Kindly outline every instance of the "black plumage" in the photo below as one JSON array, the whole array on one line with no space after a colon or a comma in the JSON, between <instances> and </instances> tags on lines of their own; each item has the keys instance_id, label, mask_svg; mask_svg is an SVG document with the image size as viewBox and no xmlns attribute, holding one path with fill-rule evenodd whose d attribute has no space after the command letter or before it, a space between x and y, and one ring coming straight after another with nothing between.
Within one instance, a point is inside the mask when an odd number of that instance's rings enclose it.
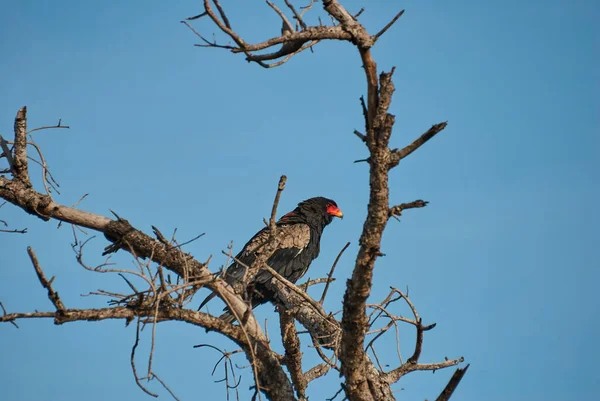
<instances>
[{"instance_id":1,"label":"black plumage","mask_svg":"<svg viewBox=\"0 0 600 401\"><path fill-rule=\"evenodd\" d=\"M288 280L294 283L305 274L313 260L319 255L321 235L325 227L336 217L343 217L342 213L334 201L323 197L315 197L303 201L291 212L284 215L277 223L277 230L274 240L276 249L267 260L268 265ZM248 282L243 281L247 266L251 266L269 239L270 233L269 227L265 227L251 238L236 257L234 262L227 268L223 275L226 282L235 287L246 288L251 291L248 295L253 308L274 299L275 293L271 283L272 274L265 270L261 270ZM227 312L220 317L230 323L236 320L231 313ZM214 297L214 292L201 303L200 308Z\"/></svg>"}]
</instances>

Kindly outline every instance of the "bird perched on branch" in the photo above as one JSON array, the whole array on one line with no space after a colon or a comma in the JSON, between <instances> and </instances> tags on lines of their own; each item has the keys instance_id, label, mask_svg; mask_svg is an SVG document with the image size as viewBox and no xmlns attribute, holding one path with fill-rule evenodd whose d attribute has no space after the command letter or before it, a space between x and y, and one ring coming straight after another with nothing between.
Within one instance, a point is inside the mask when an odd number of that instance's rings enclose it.
<instances>
[{"instance_id":1,"label":"bird perched on branch","mask_svg":"<svg viewBox=\"0 0 600 401\"><path fill-rule=\"evenodd\" d=\"M314 197L301 202L293 211L286 214L276 223L275 235L271 240L275 246L273 252L266 260L266 264L293 284L304 275L312 262L319 255L321 235L324 229L335 217L343 218L343 214L334 201L323 197ZM271 301L275 298L275 290L271 284L272 274L265 269L259 270L254 277L247 277L247 267L251 267L260 253L269 242L271 235L269 227L265 227L252 237L246 244L230 266L224 272L223 277L228 284L239 288L248 289L248 298L253 308L264 303ZM229 311L219 317L228 322L233 322L237 319ZM200 305L199 310L217 294L213 293L206 298Z\"/></svg>"}]
</instances>

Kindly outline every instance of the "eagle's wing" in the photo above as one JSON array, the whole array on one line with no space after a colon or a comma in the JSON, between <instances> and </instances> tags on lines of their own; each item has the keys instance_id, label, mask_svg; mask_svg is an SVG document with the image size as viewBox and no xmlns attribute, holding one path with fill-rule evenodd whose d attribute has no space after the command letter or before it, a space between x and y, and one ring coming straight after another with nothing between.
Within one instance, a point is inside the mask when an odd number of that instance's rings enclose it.
<instances>
[{"instance_id":1,"label":"eagle's wing","mask_svg":"<svg viewBox=\"0 0 600 401\"><path fill-rule=\"evenodd\" d=\"M279 273L287 277L286 271L286 267L302 253L308 246L310 242L310 229L308 225L304 224L293 224L291 225L282 225L277 228L275 243L275 250L267 259L267 264ZM269 240L270 229L266 228L258 233L247 243L243 249L235 258L242 263L241 264L234 261L225 273L225 278L228 283L232 285L242 280L246 271L246 266L251 266L257 258L262 255L265 246ZM262 283L270 280L271 274L263 270L259 272L251 282L257 282Z\"/></svg>"},{"instance_id":2,"label":"eagle's wing","mask_svg":"<svg viewBox=\"0 0 600 401\"><path fill-rule=\"evenodd\" d=\"M278 224L275 241L275 251L267 258L267 264L280 274L294 282L305 272L313 258L304 262L305 258L298 258L310 243L310 227L302 222L296 224ZM264 247L269 240L270 230L266 226L252 237L235 257L236 260L226 270L223 277L231 286L245 282L246 266L252 265L258 256L262 254ZM263 284L269 281L273 276L265 270L260 270L257 274L248 284ZM199 310L217 294L212 293L200 305ZM300 275L296 274L301 271Z\"/></svg>"}]
</instances>

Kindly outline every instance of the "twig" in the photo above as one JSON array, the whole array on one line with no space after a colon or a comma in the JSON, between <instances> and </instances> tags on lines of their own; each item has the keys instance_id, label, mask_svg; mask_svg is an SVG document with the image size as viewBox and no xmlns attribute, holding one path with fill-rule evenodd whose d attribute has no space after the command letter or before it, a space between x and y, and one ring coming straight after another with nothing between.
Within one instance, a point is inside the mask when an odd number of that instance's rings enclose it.
<instances>
[{"instance_id":1,"label":"twig","mask_svg":"<svg viewBox=\"0 0 600 401\"><path fill-rule=\"evenodd\" d=\"M276 217L277 209L282 191L284 190L287 178L285 175L282 175L279 181L277 190L273 204L271 213L269 226L270 232L270 238L274 238L276 234Z\"/></svg>"},{"instance_id":2,"label":"twig","mask_svg":"<svg viewBox=\"0 0 600 401\"><path fill-rule=\"evenodd\" d=\"M218 10L220 15L224 22L227 27L231 29L231 26L229 21L223 9L218 0L213 0Z\"/></svg>"},{"instance_id":3,"label":"twig","mask_svg":"<svg viewBox=\"0 0 600 401\"><path fill-rule=\"evenodd\" d=\"M27 107L23 106L18 112L15 118L14 131L15 136L14 139L14 175L15 179L22 182L30 188L31 184L29 176L27 158L27 149L26 151L27 139L26 135L27 129Z\"/></svg>"},{"instance_id":4,"label":"twig","mask_svg":"<svg viewBox=\"0 0 600 401\"><path fill-rule=\"evenodd\" d=\"M28 135L36 131L38 131L48 129L68 129L71 127L69 126L65 126L61 125L61 120L59 120L58 124L54 126L44 126L36 128L33 129L27 132Z\"/></svg>"},{"instance_id":5,"label":"twig","mask_svg":"<svg viewBox=\"0 0 600 401\"><path fill-rule=\"evenodd\" d=\"M342 384L340 388L331 398L327 398L326 401L332 401L336 399L338 395L344 391L344 385Z\"/></svg>"},{"instance_id":6,"label":"twig","mask_svg":"<svg viewBox=\"0 0 600 401\"><path fill-rule=\"evenodd\" d=\"M221 45L216 43L216 41L211 42L209 41L205 38L197 31L186 21L180 21L185 25L197 36L204 42L207 44L203 45L198 44L195 46L204 47L208 47L221 48L231 50L235 49L235 47L227 45ZM188 18L188 20L189 20L194 18Z\"/></svg>"},{"instance_id":7,"label":"twig","mask_svg":"<svg viewBox=\"0 0 600 401\"><path fill-rule=\"evenodd\" d=\"M54 276L49 282L46 278L35 254L31 247L27 247L27 251L36 272L38 278L43 287L47 289L49 299L55 307L57 311L61 312L66 309L58 294L52 287L52 281L54 280Z\"/></svg>"},{"instance_id":8,"label":"twig","mask_svg":"<svg viewBox=\"0 0 600 401\"><path fill-rule=\"evenodd\" d=\"M325 363L321 363L321 364L315 366L309 369L304 375L307 382L310 382L314 380L323 376L328 373L330 369L329 365Z\"/></svg>"},{"instance_id":9,"label":"twig","mask_svg":"<svg viewBox=\"0 0 600 401\"><path fill-rule=\"evenodd\" d=\"M50 195L50 192L48 188L48 183L59 195L60 193L57 186L60 186L54 178L48 168L46 162L40 149L35 142L31 141L26 143L35 148L40 158L40 163L31 158L29 159L36 161L42 168L42 179L47 195ZM51 179L48 182L48 176Z\"/></svg>"},{"instance_id":10,"label":"twig","mask_svg":"<svg viewBox=\"0 0 600 401\"><path fill-rule=\"evenodd\" d=\"M3 317L6 317L7 315L7 311L1 301L0 304L0 308L2 309L3 313ZM15 321L13 320L6 320L9 322L18 329L19 327Z\"/></svg>"},{"instance_id":11,"label":"twig","mask_svg":"<svg viewBox=\"0 0 600 401\"><path fill-rule=\"evenodd\" d=\"M0 147L1 147L3 151L3 155L7 158L9 166L11 170L14 169L14 165L15 163L12 154L11 150L8 147L7 141L0 135Z\"/></svg>"},{"instance_id":12,"label":"twig","mask_svg":"<svg viewBox=\"0 0 600 401\"><path fill-rule=\"evenodd\" d=\"M306 12L308 12L313 6L315 2L315 0L310 0L310 2L308 6L302 6L300 7L302 10L300 14L300 18L302 18ZM319 18L320 20L320 17Z\"/></svg>"},{"instance_id":13,"label":"twig","mask_svg":"<svg viewBox=\"0 0 600 401\"><path fill-rule=\"evenodd\" d=\"M314 307L316 311L324 317L327 317L321 306L315 301L305 292L301 290L288 280L282 276L277 272L265 263L264 262L263 268L269 272L274 277L291 290L299 295Z\"/></svg>"},{"instance_id":14,"label":"twig","mask_svg":"<svg viewBox=\"0 0 600 401\"><path fill-rule=\"evenodd\" d=\"M265 68L274 68L280 66L288 61L295 55L307 49L311 48L320 42L320 40L314 40L309 43L305 45L301 46L302 41L298 41L292 42L291 46L287 47L283 47L278 51L274 53L255 55L248 56L246 60L256 62L262 67ZM272 60L283 56L286 55L283 59L277 62L271 63L263 63L262 60Z\"/></svg>"},{"instance_id":15,"label":"twig","mask_svg":"<svg viewBox=\"0 0 600 401\"><path fill-rule=\"evenodd\" d=\"M294 318L289 310L286 310L284 306L279 305L278 310L280 318L280 331L285 351L284 361L288 369L297 394L300 399L305 399L305 391L308 384L302 370L302 357L301 346L296 329Z\"/></svg>"},{"instance_id":16,"label":"twig","mask_svg":"<svg viewBox=\"0 0 600 401\"><path fill-rule=\"evenodd\" d=\"M177 245L176 248L180 248L180 249L184 246L191 243L204 236L207 233L202 233L187 241Z\"/></svg>"},{"instance_id":17,"label":"twig","mask_svg":"<svg viewBox=\"0 0 600 401\"><path fill-rule=\"evenodd\" d=\"M393 150L390 156L390 161L389 168L392 168L398 164L401 160L409 155L440 132L447 126L447 122L442 122L434 125L427 131L409 145L400 150L397 149Z\"/></svg>"},{"instance_id":18,"label":"twig","mask_svg":"<svg viewBox=\"0 0 600 401\"><path fill-rule=\"evenodd\" d=\"M153 372L152 373L152 378L156 379L169 393L176 401L180 401L180 400L174 393L166 384L162 379Z\"/></svg>"},{"instance_id":19,"label":"twig","mask_svg":"<svg viewBox=\"0 0 600 401\"><path fill-rule=\"evenodd\" d=\"M293 5L289 0L285 0L285 2L288 7L293 12L294 16L294 17L297 21L297 22L302 28L303 29L307 29L307 25L306 24L303 20L301 15L299 14L298 13Z\"/></svg>"},{"instance_id":20,"label":"twig","mask_svg":"<svg viewBox=\"0 0 600 401\"><path fill-rule=\"evenodd\" d=\"M158 316L158 312L160 304L160 299L156 298L154 302L155 306L154 318L152 323L151 344L148 361L148 367L147 374L150 378L153 373L152 369L153 357L155 348L156 338L156 331Z\"/></svg>"},{"instance_id":21,"label":"twig","mask_svg":"<svg viewBox=\"0 0 600 401\"><path fill-rule=\"evenodd\" d=\"M436 401L448 401L456 388L469 368L470 364L468 364L463 368L458 368L455 372L446 386L439 396L437 397Z\"/></svg>"},{"instance_id":22,"label":"twig","mask_svg":"<svg viewBox=\"0 0 600 401\"><path fill-rule=\"evenodd\" d=\"M351 242L347 242L346 244L341 250L337 256L327 277L327 282L320 299L319 302L320 305L323 305L327 292L329 288L334 271L338 262L345 250L349 247L350 243Z\"/></svg>"},{"instance_id":23,"label":"twig","mask_svg":"<svg viewBox=\"0 0 600 401\"><path fill-rule=\"evenodd\" d=\"M403 203L392 207L389 210L389 217L400 216L402 215L402 211L407 209L416 208L421 208L427 206L429 202L427 201L419 200L415 200L415 201L407 203Z\"/></svg>"},{"instance_id":24,"label":"twig","mask_svg":"<svg viewBox=\"0 0 600 401\"><path fill-rule=\"evenodd\" d=\"M137 321L136 336L135 341L131 352L130 361L135 380L137 385L147 394L156 398L158 394L153 393L146 388L146 387L141 384L141 379L138 375L135 363L135 354L137 347L139 343L140 331L140 326L141 320L139 317Z\"/></svg>"},{"instance_id":25,"label":"twig","mask_svg":"<svg viewBox=\"0 0 600 401\"><path fill-rule=\"evenodd\" d=\"M367 138L366 135L365 135L361 133L357 130L354 130L353 132L361 141L366 142Z\"/></svg>"},{"instance_id":26,"label":"twig","mask_svg":"<svg viewBox=\"0 0 600 401\"><path fill-rule=\"evenodd\" d=\"M297 285L298 288L306 292L310 286L316 285L319 284L331 282L335 281L335 278L318 278L316 279L311 279L307 280L307 282Z\"/></svg>"},{"instance_id":27,"label":"twig","mask_svg":"<svg viewBox=\"0 0 600 401\"><path fill-rule=\"evenodd\" d=\"M376 362L379 368L380 372L383 372L384 370L376 353L375 348L374 348L371 343L370 347L374 357L375 357Z\"/></svg>"},{"instance_id":28,"label":"twig","mask_svg":"<svg viewBox=\"0 0 600 401\"><path fill-rule=\"evenodd\" d=\"M415 349L412 356L407 360L407 363L417 363L422 351L422 346L423 342L424 332L422 324L422 320L420 317L416 326L417 335L416 333L416 340Z\"/></svg>"},{"instance_id":29,"label":"twig","mask_svg":"<svg viewBox=\"0 0 600 401\"><path fill-rule=\"evenodd\" d=\"M335 370L340 371L340 368L329 358L325 355L318 340L314 337L313 337L311 333L311 339L313 343L313 346L317 352L319 356L327 365Z\"/></svg>"},{"instance_id":30,"label":"twig","mask_svg":"<svg viewBox=\"0 0 600 401\"><path fill-rule=\"evenodd\" d=\"M25 228L20 230L18 229L9 230L7 229L0 229L0 232L7 233L18 233L23 234L27 233L27 228ZM4 221L1 222L5 223Z\"/></svg>"},{"instance_id":31,"label":"twig","mask_svg":"<svg viewBox=\"0 0 600 401\"><path fill-rule=\"evenodd\" d=\"M232 38L242 50L246 45L239 35L236 34L231 28L229 21L226 16L220 4L217 0L213 0L220 14L223 21L218 18L212 9L210 5L210 0L204 0L204 5L206 12L213 22L225 33Z\"/></svg>"},{"instance_id":32,"label":"twig","mask_svg":"<svg viewBox=\"0 0 600 401\"><path fill-rule=\"evenodd\" d=\"M186 18L186 20L195 20L205 16L208 15L207 12L204 12L195 16Z\"/></svg>"},{"instance_id":33,"label":"twig","mask_svg":"<svg viewBox=\"0 0 600 401\"><path fill-rule=\"evenodd\" d=\"M401 377L411 372L416 371L434 371L449 367L454 366L460 363L464 362L464 357L459 357L461 358L450 360L452 359L447 359L443 362L425 364L417 363L407 363L383 375L385 380L389 383L394 383L398 381Z\"/></svg>"},{"instance_id":34,"label":"twig","mask_svg":"<svg viewBox=\"0 0 600 401\"><path fill-rule=\"evenodd\" d=\"M266 3L278 14L289 31L291 32L295 31L293 26L282 11L274 4L268 0L266 0Z\"/></svg>"},{"instance_id":35,"label":"twig","mask_svg":"<svg viewBox=\"0 0 600 401\"><path fill-rule=\"evenodd\" d=\"M233 368L233 364L231 360L231 356L243 351L240 349L230 352L224 351L213 345L209 344L200 344L198 345L194 345L194 348L198 348L207 347L215 350L222 354L221 356L215 364L211 373L213 377L221 361L225 361L224 364L224 379L215 380L215 383L223 382L224 380L226 386L227 398L229 400L229 389L235 389L238 400L239 396L237 389L241 381L241 376L239 382L236 378L235 372ZM233 385L230 384L229 376L228 371L228 365L233 375Z\"/></svg>"},{"instance_id":36,"label":"twig","mask_svg":"<svg viewBox=\"0 0 600 401\"><path fill-rule=\"evenodd\" d=\"M245 338L247 347L250 352L249 358L251 363L254 378L259 400L263 400L260 391L261 386L259 379L258 369L255 362L257 359L253 341L246 328L248 317L253 315L252 308L248 307L244 314L244 318L238 314L232 306L227 297L222 296L222 295L217 288L212 288L214 293L215 291L225 303L229 310L240 324L241 329ZM254 325L259 330L261 329L258 324L254 319ZM233 259L237 261L234 257Z\"/></svg>"},{"instance_id":37,"label":"twig","mask_svg":"<svg viewBox=\"0 0 600 401\"><path fill-rule=\"evenodd\" d=\"M386 26L375 35L373 36L373 40L376 41L378 39L402 16L405 11L406 10L401 10Z\"/></svg>"},{"instance_id":38,"label":"twig","mask_svg":"<svg viewBox=\"0 0 600 401\"><path fill-rule=\"evenodd\" d=\"M360 98L361 107L363 115L365 122L365 132L368 133L369 131L369 112L363 95Z\"/></svg>"}]
</instances>

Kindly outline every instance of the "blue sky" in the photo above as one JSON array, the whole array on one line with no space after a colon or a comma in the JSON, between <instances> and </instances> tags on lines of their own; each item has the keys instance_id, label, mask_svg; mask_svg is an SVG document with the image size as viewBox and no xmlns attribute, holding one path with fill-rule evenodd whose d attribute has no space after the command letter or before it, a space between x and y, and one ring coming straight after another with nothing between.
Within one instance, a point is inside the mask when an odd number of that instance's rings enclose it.
<instances>
[{"instance_id":1,"label":"blue sky","mask_svg":"<svg viewBox=\"0 0 600 401\"><path fill-rule=\"evenodd\" d=\"M431 202L428 208L406 212L400 222L390 221L383 243L384 257L377 262L372 301L384 298L390 285L408 289L425 322L439 325L426 335L422 362L462 356L472 365L453 400L551 400L591 399L600 395L598 302L599 264L598 110L600 37L597 23L600 7L593 1L384 1L371 3L343 1L352 12L367 6L360 22L376 33L401 7L408 11L377 44L373 53L381 71L396 66L394 101L390 111L397 116L391 147L403 147L435 123L448 120L448 128L395 169L389 178L393 203L424 199ZM176 227L181 241L206 231L206 235L186 248L202 261L212 254L214 270L226 261L221 252L232 239L237 250L262 224L269 211L279 175L289 176L279 211L291 210L302 199L323 194L336 200L346 216L326 229L320 257L312 264L309 277L323 276L346 241L353 243L341 260L326 308L338 311L346 278L350 275L365 214L368 191L367 165L351 163L367 153L351 131L364 127L358 99L366 90L358 52L346 42L326 43L274 70L265 70L221 50L193 48L198 39L178 21L199 13L200 1L136 1L126 2L34 1L4 2L0 6L0 134L10 137L17 108L28 105L30 127L56 123L59 118L72 129L40 132L34 135L62 189L57 201L70 205L89 192L80 208L107 216L111 208L148 233L152 224L169 234ZM0 383L5 400L151 399L135 386L128 362L136 330L119 322L79 323L55 326L49 321L20 321L21 330L1 325ZM28 227L27 235L1 235L0 299L9 311L51 310L27 257L26 246L30 244L68 307L103 306L105 300L79 296L99 288L125 290L122 281L83 270L72 257L70 228L44 223L8 205L0 209L0 218L15 228ZM182 400L226 399L223 388L210 374L217 354L191 346L207 341L234 350L232 343L196 328L170 322L159 326L154 368ZM276 34L281 27L274 13L262 2L223 1L234 27L251 42ZM396 387L404 399L435 398L451 374L451 370L407 375ZM310 386L311 400L330 398L337 390L338 375L332 374ZM87 253L90 264L102 262L98 252L107 242L98 235ZM405 326L401 338L405 357L410 355L414 332ZM388 364L396 363L392 338L379 351ZM257 310L258 318L275 321L270 306ZM246 368L240 389L246 399L251 379ZM194 26L209 36L216 30L203 20ZM114 258L125 269L133 263L125 254ZM306 363L317 361L308 351ZM153 384L164 400L169 396ZM148 349L148 332L141 347Z\"/></svg>"}]
</instances>

